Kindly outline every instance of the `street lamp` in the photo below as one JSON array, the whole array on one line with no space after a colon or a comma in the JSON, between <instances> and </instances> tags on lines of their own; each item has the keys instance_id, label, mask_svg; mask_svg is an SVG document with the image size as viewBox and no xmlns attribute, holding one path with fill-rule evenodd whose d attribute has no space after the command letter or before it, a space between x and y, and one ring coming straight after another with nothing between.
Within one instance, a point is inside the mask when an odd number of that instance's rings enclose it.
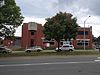
<instances>
[{"instance_id":1,"label":"street lamp","mask_svg":"<svg viewBox=\"0 0 100 75\"><path fill-rule=\"evenodd\" d=\"M85 24L88 18L92 16L88 16L84 22L84 51L85 49Z\"/></svg>"}]
</instances>

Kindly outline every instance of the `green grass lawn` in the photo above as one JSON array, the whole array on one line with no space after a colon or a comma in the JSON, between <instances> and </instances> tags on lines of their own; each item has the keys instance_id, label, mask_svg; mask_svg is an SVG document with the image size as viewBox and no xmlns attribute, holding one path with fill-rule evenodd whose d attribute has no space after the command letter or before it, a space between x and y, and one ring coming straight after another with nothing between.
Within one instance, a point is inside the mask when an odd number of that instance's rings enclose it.
<instances>
[{"instance_id":1,"label":"green grass lawn","mask_svg":"<svg viewBox=\"0 0 100 75\"><path fill-rule=\"evenodd\" d=\"M91 50L84 50L86 51L82 50L76 50L72 52L56 52L53 50L44 50L46 51L39 52L35 52L27 53L23 51L24 52L20 51L22 52L18 51L20 52L15 52L6 54L0 53L0 57L14 57L27 56L64 56L75 55L73 56L78 55L100 55L100 52L99 51Z\"/></svg>"}]
</instances>

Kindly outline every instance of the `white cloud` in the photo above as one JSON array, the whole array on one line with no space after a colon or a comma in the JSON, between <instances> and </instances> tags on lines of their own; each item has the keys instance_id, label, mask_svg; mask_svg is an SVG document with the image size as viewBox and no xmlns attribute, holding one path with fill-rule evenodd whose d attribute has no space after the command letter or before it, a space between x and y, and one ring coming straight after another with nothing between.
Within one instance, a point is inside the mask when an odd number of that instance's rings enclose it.
<instances>
[{"instance_id":1,"label":"white cloud","mask_svg":"<svg viewBox=\"0 0 100 75\"><path fill-rule=\"evenodd\" d=\"M15 36L20 36L21 38L22 34L22 26L18 26L20 27L16 28L16 31Z\"/></svg>"},{"instance_id":2,"label":"white cloud","mask_svg":"<svg viewBox=\"0 0 100 75\"><path fill-rule=\"evenodd\" d=\"M17 5L20 6L22 14L23 14L25 18L24 22L29 22L31 21L43 24L45 23L45 18L51 17L60 11L63 11L68 13L72 13L73 15L77 17L78 21L78 22L82 27L83 25L83 23L86 18L90 15L91 17L85 22L91 26L92 24L93 30L93 35L97 37L100 36L100 29L99 31L100 25L99 27L100 23L99 21L100 17L100 8L99 10L100 4L100 0L86 0L88 1L82 0L16 0Z\"/></svg>"},{"instance_id":3,"label":"white cloud","mask_svg":"<svg viewBox=\"0 0 100 75\"><path fill-rule=\"evenodd\" d=\"M44 25L45 21L46 23L45 18L41 18L31 17L25 17L24 21L25 23L32 22L36 22L41 24Z\"/></svg>"},{"instance_id":4,"label":"white cloud","mask_svg":"<svg viewBox=\"0 0 100 75\"><path fill-rule=\"evenodd\" d=\"M45 18L41 18L29 17L25 17L24 21L23 22L23 23L34 22L39 23L43 25L44 25L46 21ZM22 26L19 26L16 30L15 36L22 36Z\"/></svg>"}]
</instances>

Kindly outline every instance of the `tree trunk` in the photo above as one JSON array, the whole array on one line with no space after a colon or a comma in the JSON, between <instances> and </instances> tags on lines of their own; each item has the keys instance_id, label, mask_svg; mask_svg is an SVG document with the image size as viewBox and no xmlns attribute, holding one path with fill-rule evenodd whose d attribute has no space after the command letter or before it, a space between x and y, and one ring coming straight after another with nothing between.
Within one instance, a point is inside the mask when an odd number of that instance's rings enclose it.
<instances>
[{"instance_id":1,"label":"tree trunk","mask_svg":"<svg viewBox=\"0 0 100 75\"><path fill-rule=\"evenodd\" d=\"M60 39L57 40L58 46L58 53L60 51L59 46L60 48Z\"/></svg>"}]
</instances>

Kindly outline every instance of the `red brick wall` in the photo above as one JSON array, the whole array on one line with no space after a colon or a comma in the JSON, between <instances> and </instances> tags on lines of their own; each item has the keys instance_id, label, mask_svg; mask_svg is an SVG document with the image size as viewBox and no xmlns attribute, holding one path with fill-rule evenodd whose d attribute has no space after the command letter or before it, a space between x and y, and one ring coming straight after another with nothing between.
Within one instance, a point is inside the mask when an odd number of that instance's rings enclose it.
<instances>
[{"instance_id":1,"label":"red brick wall","mask_svg":"<svg viewBox=\"0 0 100 75\"><path fill-rule=\"evenodd\" d=\"M28 29L28 23L24 23L22 26L22 35L21 42L21 46L25 48L25 47L29 46L29 37L30 39Z\"/></svg>"},{"instance_id":2,"label":"red brick wall","mask_svg":"<svg viewBox=\"0 0 100 75\"><path fill-rule=\"evenodd\" d=\"M22 26L22 37L21 46L24 48L32 46L31 45L31 39L35 40L34 41L34 45L36 46L40 46L43 47L43 39L42 41L43 33L43 28L41 24L37 24L37 29L34 33L34 35L31 35L31 33L28 29L28 23L24 23Z\"/></svg>"},{"instance_id":3,"label":"red brick wall","mask_svg":"<svg viewBox=\"0 0 100 75\"><path fill-rule=\"evenodd\" d=\"M85 31L88 31L88 35L85 35L85 39L89 39L89 43L87 47L86 45L86 48L92 48L92 34L91 27L89 28L85 28ZM78 46L77 43L77 39L83 39L84 39L84 35L77 35L76 38L76 40L73 41L73 44L75 48L83 48L84 46L85 45L81 46ZM78 31L84 31L84 28L79 28Z\"/></svg>"},{"instance_id":4,"label":"red brick wall","mask_svg":"<svg viewBox=\"0 0 100 75\"><path fill-rule=\"evenodd\" d=\"M43 30L43 26L41 24L37 24L37 29L35 33L33 34L35 35L31 35L31 33L28 29L28 23L24 23L22 26L22 38L21 45L23 48L30 47L30 45L31 41L29 40L34 39L34 45L36 46L40 46L44 48L46 45L46 43L43 43L43 39L42 38L44 37ZM87 34L85 38L88 39L89 39L89 43L87 47L86 45L86 48L92 48L92 34L91 27L87 28L85 28L85 31L88 31L88 36ZM75 48L83 48L84 44L83 46L78 46L77 43L77 39L84 39L84 35L77 35L76 38L76 40L73 40L72 43L73 44ZM78 31L84 31L84 28L80 27L79 26ZM53 47L57 47L57 42L55 42L54 45L50 45Z\"/></svg>"}]
</instances>

